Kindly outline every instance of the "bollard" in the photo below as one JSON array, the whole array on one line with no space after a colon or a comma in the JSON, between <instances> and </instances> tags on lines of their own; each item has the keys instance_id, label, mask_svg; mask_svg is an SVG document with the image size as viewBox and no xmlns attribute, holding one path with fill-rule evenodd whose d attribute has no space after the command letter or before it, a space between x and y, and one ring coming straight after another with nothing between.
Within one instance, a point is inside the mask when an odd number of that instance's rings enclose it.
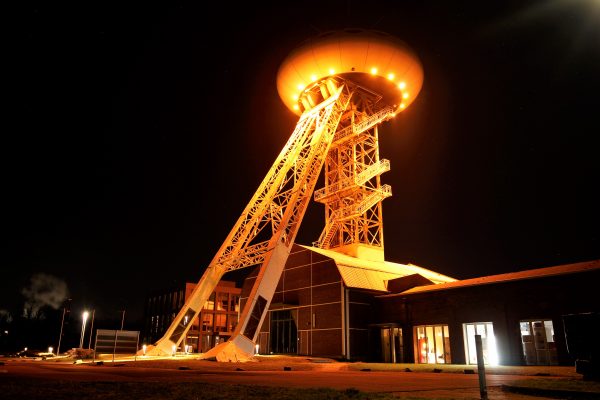
<instances>
[{"instance_id":1,"label":"bollard","mask_svg":"<svg viewBox=\"0 0 600 400\"><path fill-rule=\"evenodd\" d=\"M482 344L481 335L475 335L475 339L477 362L479 379L480 393L480 398L483 400L488 400L486 381L485 374L485 368L484 364Z\"/></svg>"}]
</instances>

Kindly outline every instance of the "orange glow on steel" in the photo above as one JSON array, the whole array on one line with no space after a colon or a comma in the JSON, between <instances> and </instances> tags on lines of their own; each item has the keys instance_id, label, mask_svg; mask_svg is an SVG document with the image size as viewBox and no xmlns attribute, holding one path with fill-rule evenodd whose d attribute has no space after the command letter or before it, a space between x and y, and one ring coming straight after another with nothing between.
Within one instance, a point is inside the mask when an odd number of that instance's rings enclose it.
<instances>
[{"instance_id":1,"label":"orange glow on steel","mask_svg":"<svg viewBox=\"0 0 600 400\"><path fill-rule=\"evenodd\" d=\"M371 79L367 85L369 89L378 93L391 96L388 100L392 102L396 101L393 94L387 91L389 87L402 91L395 97L407 107L414 101L421 89L423 80L423 69L417 55L401 40L388 35L369 31L354 32L338 31L326 36L316 37L293 50L280 66L277 78L277 89L282 100L291 111L299 115L304 108L299 104L298 110L294 107L308 87L312 87L317 82L328 77L339 75L343 78L352 81L354 75L367 75L377 79ZM404 90L410 88L409 98L403 98Z\"/></svg>"}]
</instances>

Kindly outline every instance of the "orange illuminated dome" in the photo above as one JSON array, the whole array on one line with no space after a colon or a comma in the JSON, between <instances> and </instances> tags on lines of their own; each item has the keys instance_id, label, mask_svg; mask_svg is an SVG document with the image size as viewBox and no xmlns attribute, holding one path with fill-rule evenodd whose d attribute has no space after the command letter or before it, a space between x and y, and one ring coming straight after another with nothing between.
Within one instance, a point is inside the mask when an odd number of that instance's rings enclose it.
<instances>
[{"instance_id":1,"label":"orange illuminated dome","mask_svg":"<svg viewBox=\"0 0 600 400\"><path fill-rule=\"evenodd\" d=\"M302 95L318 82L329 77L336 76L350 80L383 96L386 103L397 107L398 111L405 109L416 97L421 89L423 81L423 68L416 54L402 41L383 32L375 31L349 29L341 31L327 32L305 42L293 51L283 62L279 69L277 77L277 86L279 94L286 106L296 114L301 114L303 108L301 103Z\"/></svg>"}]
</instances>

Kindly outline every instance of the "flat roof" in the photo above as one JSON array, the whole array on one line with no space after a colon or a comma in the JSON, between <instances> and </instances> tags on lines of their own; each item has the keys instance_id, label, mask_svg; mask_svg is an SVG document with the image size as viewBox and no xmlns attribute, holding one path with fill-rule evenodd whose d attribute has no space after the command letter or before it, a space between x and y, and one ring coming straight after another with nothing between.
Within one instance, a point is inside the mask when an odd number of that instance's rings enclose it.
<instances>
[{"instance_id":1,"label":"flat roof","mask_svg":"<svg viewBox=\"0 0 600 400\"><path fill-rule=\"evenodd\" d=\"M467 287L524 280L577 273L600 269L600 260L593 260L591 261L527 270L501 274L461 280L433 285L418 286L400 293L389 294L378 296L383 297L401 296L420 293L443 290L456 289Z\"/></svg>"}]
</instances>

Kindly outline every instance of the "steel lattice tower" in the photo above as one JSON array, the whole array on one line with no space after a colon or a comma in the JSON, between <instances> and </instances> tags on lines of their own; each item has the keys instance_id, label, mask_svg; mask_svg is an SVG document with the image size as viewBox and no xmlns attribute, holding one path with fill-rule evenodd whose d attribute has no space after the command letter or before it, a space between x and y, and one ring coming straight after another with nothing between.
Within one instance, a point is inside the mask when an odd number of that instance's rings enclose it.
<instances>
[{"instance_id":1,"label":"steel lattice tower","mask_svg":"<svg viewBox=\"0 0 600 400\"><path fill-rule=\"evenodd\" d=\"M146 354L171 354L180 344L217 284L226 272L254 265L260 265L259 272L235 330L228 342L218 345L205 355L221 361L238 361L251 357L255 342L311 197L325 205L325 226L315 246L345 253L360 258L383 260L383 232L382 201L391 195L391 187L381 183L380 175L390 169L390 162L379 157L378 125L404 110L414 99L421 89L423 73L419 60L404 43L384 33L352 30L326 33L301 45L288 56L280 68L277 80L279 94L286 105L300 117L290 138L202 276L197 286L164 335ZM315 184L324 168L324 187L315 191Z\"/></svg>"}]
</instances>

